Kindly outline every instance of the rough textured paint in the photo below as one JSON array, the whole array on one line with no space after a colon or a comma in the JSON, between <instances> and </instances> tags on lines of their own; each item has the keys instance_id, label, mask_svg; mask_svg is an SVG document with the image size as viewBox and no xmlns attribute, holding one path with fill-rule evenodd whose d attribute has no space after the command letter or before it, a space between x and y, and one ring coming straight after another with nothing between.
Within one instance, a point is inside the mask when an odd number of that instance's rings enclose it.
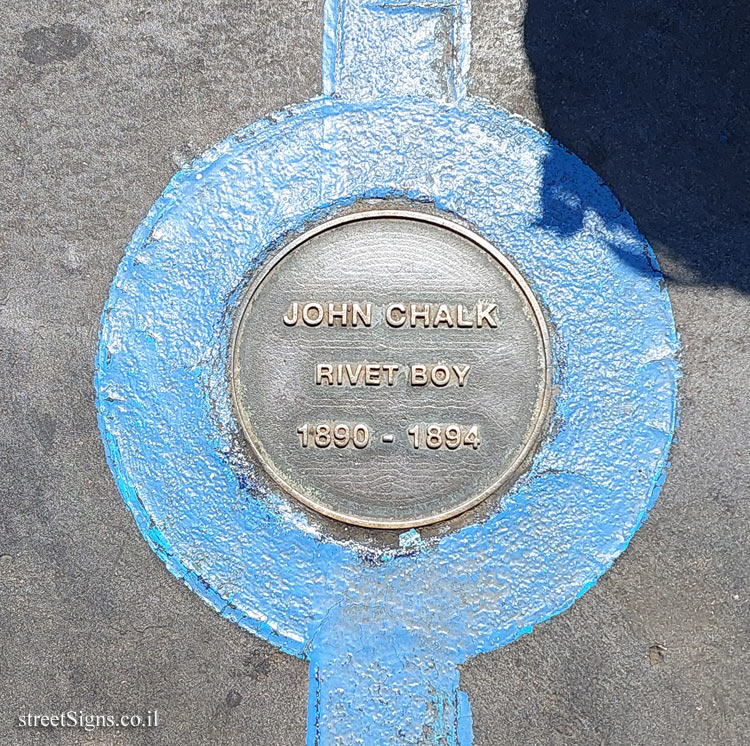
<instances>
[{"instance_id":1,"label":"rough textured paint","mask_svg":"<svg viewBox=\"0 0 750 746\"><path fill-rule=\"evenodd\" d=\"M325 96L252 125L221 143L176 176L131 240L104 309L96 378L100 424L112 470L144 536L170 569L224 616L310 663L308 746L423 744L467 746L472 740L467 696L458 690L458 666L469 657L505 644L567 607L606 570L640 525L658 492L675 423L677 345L670 306L652 252L616 199L587 167L545 135L520 120L463 95L468 52L468 2L331 0L326 8ZM494 514L434 540L406 531L398 548L374 555L370 547L326 537L288 500L264 488L239 448L225 380L230 315L254 267L289 233L362 198L410 198L462 217L514 259L546 308L554 331L556 405L549 433L532 464ZM403 59L415 39L420 40L417 58ZM385 28L394 29L386 50L379 49Z\"/></svg>"},{"instance_id":2,"label":"rough textured paint","mask_svg":"<svg viewBox=\"0 0 750 746\"><path fill-rule=\"evenodd\" d=\"M351 101L363 101L386 96L397 97L427 96L447 101L459 100L465 96L470 50L470 17L469 0L328 0L325 9L323 60L324 95L341 97Z\"/></svg>"}]
</instances>

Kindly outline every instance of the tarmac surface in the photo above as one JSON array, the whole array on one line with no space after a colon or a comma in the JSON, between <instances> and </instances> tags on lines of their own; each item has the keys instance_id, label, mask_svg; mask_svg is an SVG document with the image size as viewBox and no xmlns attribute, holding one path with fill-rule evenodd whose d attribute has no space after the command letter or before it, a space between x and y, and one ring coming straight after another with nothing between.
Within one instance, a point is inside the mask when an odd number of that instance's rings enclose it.
<instances>
[{"instance_id":1,"label":"tarmac surface","mask_svg":"<svg viewBox=\"0 0 750 746\"><path fill-rule=\"evenodd\" d=\"M252 120L320 93L322 1L190 2L25 1L0 8L0 346L3 404L0 414L0 593L0 743L301 746L306 737L307 666L223 620L173 577L142 539L117 490L103 454L94 407L93 370L100 314L125 244L175 171L205 149ZM750 124L750 23L743 3L587 0L474 0L471 92L534 121L583 158L611 186L651 242L664 271L682 344L681 420L665 485L651 516L613 568L569 610L506 648L478 657L462 668L461 681L471 700L476 746L740 745L750 742L750 343ZM159 712L160 727L90 733L75 728L29 729L16 725L22 713L52 714L73 709L94 713Z\"/></svg>"}]
</instances>

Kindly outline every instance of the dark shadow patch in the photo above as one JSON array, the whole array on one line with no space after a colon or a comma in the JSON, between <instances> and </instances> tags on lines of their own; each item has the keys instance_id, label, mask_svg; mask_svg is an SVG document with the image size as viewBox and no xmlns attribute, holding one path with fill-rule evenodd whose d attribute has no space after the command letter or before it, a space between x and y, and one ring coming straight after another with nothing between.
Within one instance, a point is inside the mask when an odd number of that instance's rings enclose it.
<instances>
[{"instance_id":1,"label":"dark shadow patch","mask_svg":"<svg viewBox=\"0 0 750 746\"><path fill-rule=\"evenodd\" d=\"M537 96L547 131L595 169L623 203L657 251L666 275L672 281L727 286L750 293L750 5L744 0L634 0L630 2L612 0L529 0L525 24L525 45L536 79ZM575 229L588 205L561 193L559 173L567 165L552 158L547 166L544 225L551 228L558 224L564 233Z\"/></svg>"},{"instance_id":2,"label":"dark shadow patch","mask_svg":"<svg viewBox=\"0 0 750 746\"><path fill-rule=\"evenodd\" d=\"M81 29L71 24L60 23L49 26L37 27L24 32L22 39L24 46L18 55L31 64L40 65L72 60L85 50L90 45L90 37Z\"/></svg>"}]
</instances>

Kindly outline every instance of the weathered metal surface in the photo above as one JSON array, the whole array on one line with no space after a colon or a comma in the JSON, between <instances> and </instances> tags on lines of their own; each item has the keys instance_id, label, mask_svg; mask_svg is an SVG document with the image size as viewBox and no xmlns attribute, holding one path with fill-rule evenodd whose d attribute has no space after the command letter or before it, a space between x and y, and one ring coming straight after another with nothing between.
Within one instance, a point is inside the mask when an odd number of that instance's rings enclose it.
<instances>
[{"instance_id":1,"label":"weathered metal surface","mask_svg":"<svg viewBox=\"0 0 750 746\"><path fill-rule=\"evenodd\" d=\"M410 528L455 516L510 483L540 436L549 400L549 336L540 307L522 276L497 249L454 222L420 213L368 211L329 221L280 248L253 277L236 320L231 371L237 413L255 456L284 490L325 515L359 525L384 528Z\"/></svg>"},{"instance_id":2,"label":"weathered metal surface","mask_svg":"<svg viewBox=\"0 0 750 746\"><path fill-rule=\"evenodd\" d=\"M377 98L382 90L367 79L352 99L344 89L250 126L213 149L176 177L131 241L105 309L97 375L100 421L113 471L144 535L171 570L224 615L310 663L308 743L324 746L358 743L467 744L471 739L467 698L458 691L457 667L472 655L501 646L568 606L599 577L625 547L658 493L675 422L676 341L670 307L651 251L617 201L588 168L541 132L480 102L423 85L428 76L398 98ZM231 321L253 271L288 235L361 198L412 199L461 217L510 257L550 316L553 384L558 391L551 426L529 469L491 515L424 542L415 531L405 536L399 549L378 551L363 543L341 541L324 534L284 496L269 488L236 445L239 433L227 385ZM380 4L382 14L410 12L411 25L435 12L459 13L467 8L406 2ZM365 4L350 2L346 16L326 33L346 45L347 33L360 27ZM404 35L388 37L395 57ZM326 56L326 81L334 60ZM554 193L555 211L544 201Z\"/></svg>"}]
</instances>

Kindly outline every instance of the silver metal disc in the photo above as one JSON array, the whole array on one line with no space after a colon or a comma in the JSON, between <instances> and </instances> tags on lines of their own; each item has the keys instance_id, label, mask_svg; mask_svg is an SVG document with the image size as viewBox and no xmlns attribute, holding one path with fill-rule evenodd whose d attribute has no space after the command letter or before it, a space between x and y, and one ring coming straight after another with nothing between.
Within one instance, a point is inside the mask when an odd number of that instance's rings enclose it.
<instances>
[{"instance_id":1,"label":"silver metal disc","mask_svg":"<svg viewBox=\"0 0 750 746\"><path fill-rule=\"evenodd\" d=\"M499 250L466 228L432 215L399 211L371 211L352 214L314 228L276 252L255 275L241 302L234 329L231 385L237 415L254 455L282 490L327 516L366 527L401 528L430 524L459 514L506 486L515 478L540 436L550 398L548 330L539 305L521 274Z\"/></svg>"}]
</instances>

